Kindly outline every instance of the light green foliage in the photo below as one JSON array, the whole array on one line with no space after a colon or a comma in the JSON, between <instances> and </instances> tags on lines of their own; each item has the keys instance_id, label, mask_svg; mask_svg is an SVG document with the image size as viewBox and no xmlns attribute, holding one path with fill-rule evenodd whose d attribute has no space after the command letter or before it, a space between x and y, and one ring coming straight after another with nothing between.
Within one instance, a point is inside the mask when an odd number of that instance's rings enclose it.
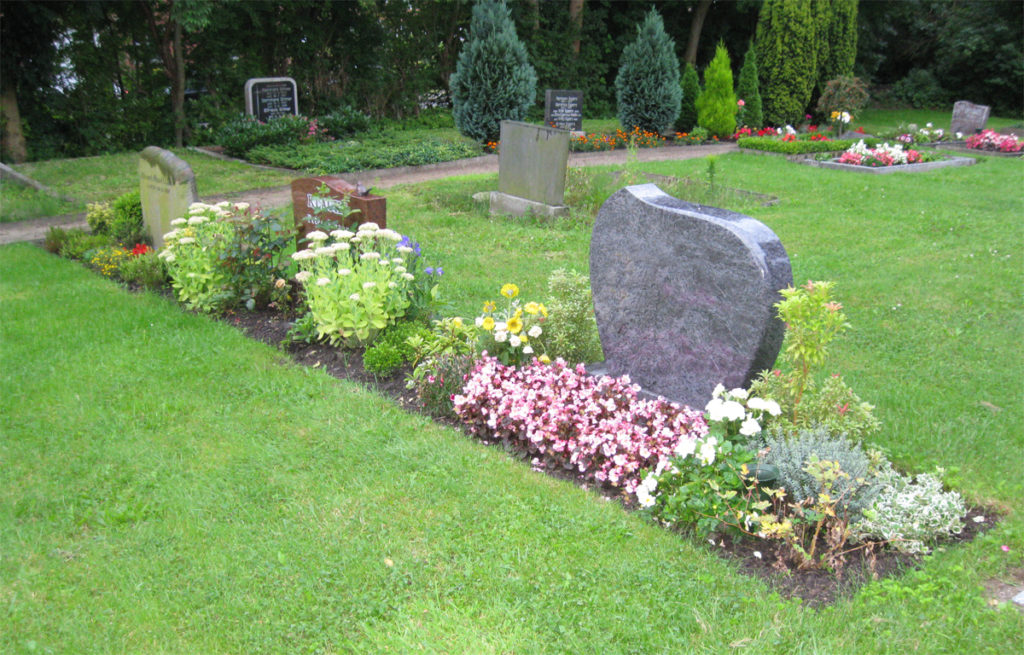
<instances>
[{"instance_id":1,"label":"light green foliage","mask_svg":"<svg viewBox=\"0 0 1024 655\"><path fill-rule=\"evenodd\" d=\"M464 378L471 370L475 361L478 341L478 331L475 326L463 322L461 318L453 317L435 321L432 330L427 334L418 334L409 338L407 344L414 349L413 370L406 381L406 387L415 391L419 399L431 414L439 416L453 416L451 396L461 390Z\"/></svg>"},{"instance_id":2,"label":"light green foliage","mask_svg":"<svg viewBox=\"0 0 1024 655\"><path fill-rule=\"evenodd\" d=\"M56 254L60 252L64 244L72 233L79 232L84 232L76 227L69 230L60 227L54 226L47 230L44 240L44 249L52 253Z\"/></svg>"},{"instance_id":3,"label":"light green foliage","mask_svg":"<svg viewBox=\"0 0 1024 655\"><path fill-rule=\"evenodd\" d=\"M416 337L422 338L430 334L430 330L424 325L416 322L402 321L386 329L364 353L363 358L364 369L368 372L388 377L404 364L413 360L416 354L414 347L410 344L410 340Z\"/></svg>"},{"instance_id":4,"label":"light green foliage","mask_svg":"<svg viewBox=\"0 0 1024 655\"><path fill-rule=\"evenodd\" d=\"M603 358L595 320L591 291L588 277L573 270L559 268L551 273L548 279L549 315L544 324L545 344L550 358L560 357L572 365L599 361Z\"/></svg>"},{"instance_id":5,"label":"light green foliage","mask_svg":"<svg viewBox=\"0 0 1024 655\"><path fill-rule=\"evenodd\" d=\"M69 230L66 238L61 245L59 252L61 256L69 259L78 260L87 259L92 250L103 246L116 245L110 236L102 234L89 234L78 229Z\"/></svg>"},{"instance_id":6,"label":"light green foliage","mask_svg":"<svg viewBox=\"0 0 1024 655\"><path fill-rule=\"evenodd\" d=\"M112 204L113 217L109 223L109 233L119 242L130 248L134 245L144 240L144 230L141 200L139 191L131 191L118 197Z\"/></svg>"},{"instance_id":7,"label":"light green foliage","mask_svg":"<svg viewBox=\"0 0 1024 655\"><path fill-rule=\"evenodd\" d=\"M813 0L767 0L761 8L755 39L758 69L765 122L770 125L798 124L802 119L817 80L817 34L812 13Z\"/></svg>"},{"instance_id":8,"label":"light green foliage","mask_svg":"<svg viewBox=\"0 0 1024 655\"><path fill-rule=\"evenodd\" d=\"M817 104L817 109L820 114L827 118L835 111L841 112L846 111L856 116L868 102L869 97L867 86L863 80L850 76L843 76L827 81Z\"/></svg>"},{"instance_id":9,"label":"light green foliage","mask_svg":"<svg viewBox=\"0 0 1024 655\"><path fill-rule=\"evenodd\" d=\"M820 475L806 469L813 460L835 462L845 475L831 482L831 496L838 501L838 511L849 520L855 520L873 502L881 487L881 483L871 475L869 459L861 447L844 437L831 435L826 429L801 430L793 436L777 431L765 434L765 444L768 450L763 459L764 463L778 468L777 485L785 489L788 500L794 503L813 502L821 491Z\"/></svg>"},{"instance_id":10,"label":"light green foliage","mask_svg":"<svg viewBox=\"0 0 1024 655\"><path fill-rule=\"evenodd\" d=\"M637 38L624 49L615 83L618 120L627 131L637 126L651 132L660 133L670 131L679 114L682 92L680 85L679 62L675 53L674 40L665 32L663 19L653 7L637 30Z\"/></svg>"},{"instance_id":11,"label":"light green foliage","mask_svg":"<svg viewBox=\"0 0 1024 655\"><path fill-rule=\"evenodd\" d=\"M696 69L692 63L687 62L681 80L682 95L679 116L676 121L676 131L688 133L697 125L697 108L696 103L701 93L699 76Z\"/></svg>"},{"instance_id":12,"label":"light green foliage","mask_svg":"<svg viewBox=\"0 0 1024 655\"><path fill-rule=\"evenodd\" d=\"M739 138L736 143L740 148L785 154L801 154L827 152L833 152L837 150L844 150L857 143L861 139L854 139L823 141L814 141L797 139L793 141L782 141L775 137L760 137L752 136ZM862 139L868 147L873 147L882 142L877 139Z\"/></svg>"},{"instance_id":13,"label":"light green foliage","mask_svg":"<svg viewBox=\"0 0 1024 655\"><path fill-rule=\"evenodd\" d=\"M761 95L759 89L758 73L756 59L756 51L752 41L745 54L737 85L736 95L744 102L737 115L737 125L757 129L763 126L763 109Z\"/></svg>"},{"instance_id":14,"label":"light green foliage","mask_svg":"<svg viewBox=\"0 0 1024 655\"><path fill-rule=\"evenodd\" d=\"M149 289L156 289L163 285L166 279L166 274L163 263L155 251L151 250L142 254L130 256L120 263L119 276L126 282L133 283Z\"/></svg>"},{"instance_id":15,"label":"light green foliage","mask_svg":"<svg viewBox=\"0 0 1024 655\"><path fill-rule=\"evenodd\" d=\"M904 476L889 466L878 476L883 485L871 506L863 511L863 518L851 527L860 539L879 539L887 541L896 549L910 553L926 553L930 550L928 544L939 537L960 533L963 528L963 517L967 512L961 495L954 491L944 491L941 480L935 475L926 473L915 476Z\"/></svg>"},{"instance_id":16,"label":"light green foliage","mask_svg":"<svg viewBox=\"0 0 1024 655\"><path fill-rule=\"evenodd\" d=\"M109 234L111 225L115 217L115 213L109 202L87 203L86 219L92 234Z\"/></svg>"},{"instance_id":17,"label":"light green foliage","mask_svg":"<svg viewBox=\"0 0 1024 655\"><path fill-rule=\"evenodd\" d=\"M809 379L797 404L791 377L776 370L763 372L751 386L750 393L755 396L777 401L783 411L780 415L769 420L768 425L791 434L799 430L822 426L835 435L842 434L857 440L862 440L878 431L880 423L874 414L874 406L860 399L839 375L828 376L820 384L814 379Z\"/></svg>"},{"instance_id":18,"label":"light green foliage","mask_svg":"<svg viewBox=\"0 0 1024 655\"><path fill-rule=\"evenodd\" d=\"M500 121L505 120L522 120L535 99L537 75L528 60L526 48L518 37L508 8L503 0L478 0L473 9L469 35L459 56L455 73L451 76L450 85L455 125L462 134L479 141L497 141L500 136Z\"/></svg>"},{"instance_id":19,"label":"light green foliage","mask_svg":"<svg viewBox=\"0 0 1024 655\"><path fill-rule=\"evenodd\" d=\"M733 78L730 57L724 44L720 42L716 48L716 53L704 74L704 90L697 100L698 123L713 135L722 138L730 137L736 130L737 99L733 89Z\"/></svg>"}]
</instances>

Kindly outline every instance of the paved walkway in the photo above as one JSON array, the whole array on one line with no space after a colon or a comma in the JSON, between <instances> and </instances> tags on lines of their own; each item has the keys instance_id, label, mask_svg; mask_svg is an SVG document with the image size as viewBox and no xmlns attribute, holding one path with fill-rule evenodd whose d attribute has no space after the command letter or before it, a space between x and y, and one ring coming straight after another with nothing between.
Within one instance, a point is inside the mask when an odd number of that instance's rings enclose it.
<instances>
[{"instance_id":1,"label":"paved walkway","mask_svg":"<svg viewBox=\"0 0 1024 655\"><path fill-rule=\"evenodd\" d=\"M499 170L497 154L436 164L354 172L339 176L351 182L361 181L368 187L384 189L401 184L416 183L461 175L480 173L495 173ZM75 228L86 228L85 213L80 213L8 223L0 223L0 244L27 241L42 241L50 227ZM684 160L737 151L737 145L730 143L701 146L666 146L638 151L638 161ZM246 202L268 209L286 206L291 203L290 186L284 186L251 190L234 193L201 197L203 202L217 202L223 200ZM627 163L628 152L623 150L604 152L570 153L569 164L576 167Z\"/></svg>"}]
</instances>

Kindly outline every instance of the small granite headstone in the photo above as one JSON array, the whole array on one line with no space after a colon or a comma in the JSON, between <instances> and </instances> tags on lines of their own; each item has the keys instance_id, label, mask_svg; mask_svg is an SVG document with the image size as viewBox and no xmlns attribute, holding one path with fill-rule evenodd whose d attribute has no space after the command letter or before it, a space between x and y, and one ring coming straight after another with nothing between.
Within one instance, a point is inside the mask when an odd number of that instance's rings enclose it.
<instances>
[{"instance_id":1,"label":"small granite headstone","mask_svg":"<svg viewBox=\"0 0 1024 655\"><path fill-rule=\"evenodd\" d=\"M590 371L617 376L627 374L648 393L703 409L718 382L729 388L748 386L759 372L773 366L783 341L784 327L772 306L781 299L780 290L793 284L789 259L777 236L767 226L751 217L721 209L696 205L668 196L652 183L619 189L600 209L593 229L590 253L590 270L593 301L605 362Z\"/></svg>"},{"instance_id":2,"label":"small granite headstone","mask_svg":"<svg viewBox=\"0 0 1024 655\"><path fill-rule=\"evenodd\" d=\"M163 235L171 231L170 221L187 216L188 207L198 200L195 177L188 163L168 151L155 146L149 146L142 151L139 162L140 192L144 224L156 250L160 250L164 245Z\"/></svg>"},{"instance_id":3,"label":"small granite headstone","mask_svg":"<svg viewBox=\"0 0 1024 655\"><path fill-rule=\"evenodd\" d=\"M246 113L261 122L267 122L271 119L286 115L298 115L297 96L297 86L295 80L289 77L275 77L273 78L250 78L245 85Z\"/></svg>"},{"instance_id":4,"label":"small granite headstone","mask_svg":"<svg viewBox=\"0 0 1024 655\"><path fill-rule=\"evenodd\" d=\"M563 205L569 142L569 131L514 121L501 121L501 143L499 157L499 191L491 193L490 212L517 215L533 213L550 217L566 214L569 210Z\"/></svg>"},{"instance_id":5,"label":"small granite headstone","mask_svg":"<svg viewBox=\"0 0 1024 655\"><path fill-rule=\"evenodd\" d=\"M951 124L951 131L954 135L959 132L966 136L982 132L992 109L988 106L974 104L967 101L958 101L954 103Z\"/></svg>"},{"instance_id":6,"label":"small granite headstone","mask_svg":"<svg viewBox=\"0 0 1024 655\"><path fill-rule=\"evenodd\" d=\"M582 131L582 120L583 92L578 90L554 90L548 89L545 93L545 125L561 129L573 131Z\"/></svg>"},{"instance_id":7,"label":"small granite headstone","mask_svg":"<svg viewBox=\"0 0 1024 655\"><path fill-rule=\"evenodd\" d=\"M359 193L358 188L341 179L332 177L314 177L293 180L291 186L293 205L293 212L298 230L297 237L300 248L304 246L301 242L309 232L316 230L330 231L338 226L346 227L367 222L373 222L381 228L386 228L386 197ZM344 212L344 198L348 198L348 207L353 212L347 215L338 212ZM326 185L326 194L320 194L321 185Z\"/></svg>"}]
</instances>

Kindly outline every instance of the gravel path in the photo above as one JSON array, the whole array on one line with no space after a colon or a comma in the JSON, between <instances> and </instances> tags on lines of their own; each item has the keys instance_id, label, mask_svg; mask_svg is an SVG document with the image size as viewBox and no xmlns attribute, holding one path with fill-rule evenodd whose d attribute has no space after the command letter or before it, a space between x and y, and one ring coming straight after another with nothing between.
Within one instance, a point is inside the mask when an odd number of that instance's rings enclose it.
<instances>
[{"instance_id":1,"label":"gravel path","mask_svg":"<svg viewBox=\"0 0 1024 655\"><path fill-rule=\"evenodd\" d=\"M429 165L355 172L337 176L352 182L361 181L367 186L376 189L386 189L396 185L416 183L455 176L480 173L496 173L498 169L498 155L489 155L479 157ZM28 241L42 241L50 227L75 228L86 228L85 213L80 213L8 223L0 223L0 244ZM701 146L668 146L640 150L637 157L641 161L684 160L737 151L737 145L730 143ZM290 187L286 185L227 194L201 197L203 202L217 202L223 200L246 202L268 209L286 206L291 203ZM570 153L569 166L589 166L627 163L628 152L624 150L605 152Z\"/></svg>"}]
</instances>

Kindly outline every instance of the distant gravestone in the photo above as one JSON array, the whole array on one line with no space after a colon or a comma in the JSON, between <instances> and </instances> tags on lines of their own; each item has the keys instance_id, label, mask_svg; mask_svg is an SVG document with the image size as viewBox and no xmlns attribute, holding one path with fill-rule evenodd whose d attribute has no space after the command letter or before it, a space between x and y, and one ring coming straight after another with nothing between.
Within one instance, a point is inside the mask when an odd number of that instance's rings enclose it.
<instances>
[{"instance_id":1,"label":"distant gravestone","mask_svg":"<svg viewBox=\"0 0 1024 655\"><path fill-rule=\"evenodd\" d=\"M974 104L967 101L958 101L954 103L951 124L951 131L954 135L959 132L966 136L979 133L984 129L992 109L988 106Z\"/></svg>"},{"instance_id":2,"label":"distant gravestone","mask_svg":"<svg viewBox=\"0 0 1024 655\"><path fill-rule=\"evenodd\" d=\"M514 121L501 121L501 142L499 156L499 191L490 193L490 213L518 215L532 213L550 217L567 214L569 210L563 205L569 142L569 132L562 130Z\"/></svg>"},{"instance_id":3,"label":"distant gravestone","mask_svg":"<svg viewBox=\"0 0 1024 655\"><path fill-rule=\"evenodd\" d=\"M578 90L554 90L548 89L545 94L545 125L561 129L573 131L582 131L582 120L583 92Z\"/></svg>"},{"instance_id":4,"label":"distant gravestone","mask_svg":"<svg viewBox=\"0 0 1024 655\"><path fill-rule=\"evenodd\" d=\"M358 188L341 179L329 177L314 177L293 180L291 184L294 217L297 228L297 239L300 249L308 233L315 230L329 231L338 226L346 227L367 222L374 222L381 228L386 228L386 198L375 195L359 195ZM344 198L348 198L348 206L352 213L344 215ZM326 193L320 194L321 185L326 185Z\"/></svg>"},{"instance_id":5,"label":"distant gravestone","mask_svg":"<svg viewBox=\"0 0 1024 655\"><path fill-rule=\"evenodd\" d=\"M297 86L294 79L287 77L277 77L273 78L253 78L248 80L245 85L246 112L261 122L267 122L271 119L286 115L298 115L297 94Z\"/></svg>"},{"instance_id":6,"label":"distant gravestone","mask_svg":"<svg viewBox=\"0 0 1024 655\"><path fill-rule=\"evenodd\" d=\"M156 250L163 248L163 235L171 230L170 222L177 218L186 217L188 208L191 204L198 201L195 177L188 163L168 151L151 145L142 151L139 162L140 192L144 224Z\"/></svg>"},{"instance_id":7,"label":"distant gravestone","mask_svg":"<svg viewBox=\"0 0 1024 655\"><path fill-rule=\"evenodd\" d=\"M590 270L593 301L605 362L589 370L616 376L627 374L648 393L703 409L718 382L729 388L746 387L760 371L773 367L782 343L785 329L772 306L781 299L780 290L793 284L789 259L777 236L765 225L748 216L716 208L700 206L670 197L652 183L619 189L600 209L593 229L590 253Z\"/></svg>"}]
</instances>

